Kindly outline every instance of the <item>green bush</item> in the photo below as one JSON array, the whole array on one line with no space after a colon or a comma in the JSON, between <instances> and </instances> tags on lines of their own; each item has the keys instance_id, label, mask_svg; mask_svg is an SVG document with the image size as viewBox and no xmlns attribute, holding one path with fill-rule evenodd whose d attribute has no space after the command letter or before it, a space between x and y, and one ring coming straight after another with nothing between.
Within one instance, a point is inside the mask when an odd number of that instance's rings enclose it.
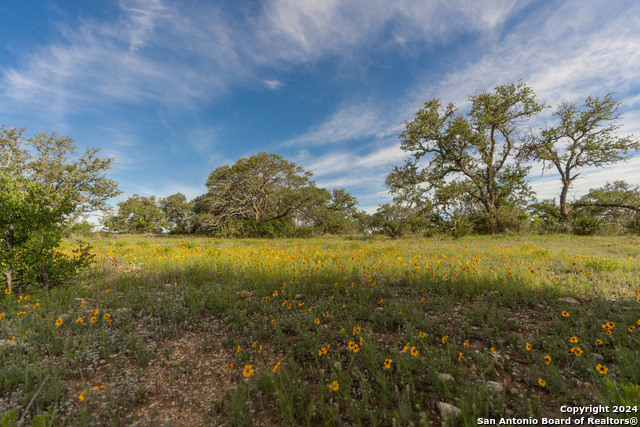
<instances>
[{"instance_id":1,"label":"green bush","mask_svg":"<svg viewBox=\"0 0 640 427\"><path fill-rule=\"evenodd\" d=\"M18 286L37 285L47 288L61 283L73 276L80 269L87 266L93 259L88 246L81 245L72 251L57 251L64 231L63 223L66 216L71 214L75 209L74 194L69 191L61 193L42 183L19 175L14 176L0 170L0 240L0 270L9 289Z\"/></svg>"}]
</instances>

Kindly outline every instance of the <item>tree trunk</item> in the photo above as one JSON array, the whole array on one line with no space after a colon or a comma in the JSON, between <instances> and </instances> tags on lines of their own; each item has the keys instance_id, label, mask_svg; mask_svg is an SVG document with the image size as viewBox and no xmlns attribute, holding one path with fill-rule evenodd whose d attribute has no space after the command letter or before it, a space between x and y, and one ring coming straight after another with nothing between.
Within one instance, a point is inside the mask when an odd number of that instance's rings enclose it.
<instances>
[{"instance_id":1,"label":"tree trunk","mask_svg":"<svg viewBox=\"0 0 640 427\"><path fill-rule=\"evenodd\" d=\"M563 185L562 190L560 196L560 212L564 222L570 222L570 213L573 207L567 203L568 192L570 187L570 182L563 181Z\"/></svg>"}]
</instances>

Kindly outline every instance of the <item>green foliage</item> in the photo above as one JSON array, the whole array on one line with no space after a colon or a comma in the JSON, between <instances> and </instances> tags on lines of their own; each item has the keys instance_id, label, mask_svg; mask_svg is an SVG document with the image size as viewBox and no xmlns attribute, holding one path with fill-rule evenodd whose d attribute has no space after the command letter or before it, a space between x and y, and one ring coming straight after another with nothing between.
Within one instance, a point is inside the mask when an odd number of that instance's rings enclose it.
<instances>
[{"instance_id":1,"label":"green foliage","mask_svg":"<svg viewBox=\"0 0 640 427\"><path fill-rule=\"evenodd\" d=\"M108 209L107 200L121 193L113 180L106 178L105 173L112 166L113 158L103 158L98 156L100 149L88 147L82 155L77 154L78 147L72 144L76 141L67 136L59 136L54 132L50 134L40 133L27 138L23 137L24 129L14 128L7 129L0 125L0 169L10 176L21 175L44 184L59 193L71 197L75 207L64 220L72 222L88 212Z\"/></svg>"},{"instance_id":2,"label":"green foliage","mask_svg":"<svg viewBox=\"0 0 640 427\"><path fill-rule=\"evenodd\" d=\"M562 186L560 194L560 210L564 221L569 222L571 207L567 199L569 190L575 180L582 175L574 170L586 167L604 167L630 158L634 150L640 149L640 140L633 137L619 137L615 134L620 127L615 123L619 119L618 110L621 103L612 99L612 93L602 98L589 96L580 110L575 103L562 103L554 113L559 124L545 129L537 136L528 141L521 154L521 158L543 161L546 169L556 169L561 177Z\"/></svg>"},{"instance_id":3,"label":"green foliage","mask_svg":"<svg viewBox=\"0 0 640 427\"><path fill-rule=\"evenodd\" d=\"M311 179L312 174L291 162L286 161L278 155L262 152L247 158L241 158L233 165L224 165L211 172L206 184L208 192L196 200L194 209L196 214L194 219L199 229L212 234L227 236L254 235L259 236L278 236L291 225L294 218L303 219L312 207L320 205L326 200L326 190L318 189Z\"/></svg>"},{"instance_id":4,"label":"green foliage","mask_svg":"<svg viewBox=\"0 0 640 427\"><path fill-rule=\"evenodd\" d=\"M165 213L159 207L154 196L146 197L135 194L124 201L118 203L118 210L117 214L110 216L105 219L104 224L110 231L115 232L138 233L160 233L168 225L166 219Z\"/></svg>"},{"instance_id":5,"label":"green foliage","mask_svg":"<svg viewBox=\"0 0 640 427\"><path fill-rule=\"evenodd\" d=\"M585 261L584 265L587 269L599 272L611 272L616 270L619 266L617 262L611 259L607 259L592 257Z\"/></svg>"},{"instance_id":6,"label":"green foliage","mask_svg":"<svg viewBox=\"0 0 640 427\"><path fill-rule=\"evenodd\" d=\"M387 186L404 201L419 202L428 192L435 191L434 205L447 205L461 200L466 196L489 216L487 223L491 233L505 230L499 218L499 209L505 206L520 206L531 197L531 190L525 180L529 168L507 162L518 154L522 144L518 130L519 125L542 110L543 105L536 100L533 91L523 83L497 86L492 94L486 92L470 96L472 107L466 117L459 114L454 103L444 107L438 98L426 102L424 108L417 112L414 120L405 124L406 128L400 136L402 140L402 148L413 156L401 167L396 167L387 178ZM419 163L424 156L430 158L426 166Z\"/></svg>"},{"instance_id":7,"label":"green foliage","mask_svg":"<svg viewBox=\"0 0 640 427\"><path fill-rule=\"evenodd\" d=\"M640 401L640 389L637 384L630 383L626 383L619 381L612 381L606 378L602 383L603 389L601 390L602 396L602 404L610 406L627 406L636 407ZM630 416L637 417L637 412L632 414L627 414Z\"/></svg>"},{"instance_id":8,"label":"green foliage","mask_svg":"<svg viewBox=\"0 0 640 427\"><path fill-rule=\"evenodd\" d=\"M10 290L15 285L40 285L46 287L59 284L73 276L77 270L88 265L92 259L87 246L81 246L68 255L56 250L62 238L63 229L61 225L66 217L74 212L76 206L73 190L69 189L62 192L56 192L50 187L42 183L18 174L11 176L4 171L0 171L0 237L0 268Z\"/></svg>"},{"instance_id":9,"label":"green foliage","mask_svg":"<svg viewBox=\"0 0 640 427\"><path fill-rule=\"evenodd\" d=\"M160 208L165 215L168 227L170 233L179 234L184 234L190 232L192 228L193 207L194 201L188 202L185 195L181 193L177 193L164 198L160 199L159 204Z\"/></svg>"}]
</instances>

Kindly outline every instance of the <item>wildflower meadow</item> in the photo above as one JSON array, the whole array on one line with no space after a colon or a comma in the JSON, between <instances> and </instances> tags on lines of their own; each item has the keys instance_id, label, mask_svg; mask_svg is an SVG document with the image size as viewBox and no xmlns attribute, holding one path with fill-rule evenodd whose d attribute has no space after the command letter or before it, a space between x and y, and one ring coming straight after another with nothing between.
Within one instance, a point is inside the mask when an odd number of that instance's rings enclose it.
<instances>
[{"instance_id":1,"label":"wildflower meadow","mask_svg":"<svg viewBox=\"0 0 640 427\"><path fill-rule=\"evenodd\" d=\"M476 425L478 419L562 417L561 406L628 405L637 409L640 401L640 244L635 237L523 236L483 236L452 238L327 237L308 239L209 239L205 237L98 235L90 242L96 261L79 279L51 290L5 289L0 295L0 425L442 425ZM634 412L607 415L615 417L639 416Z\"/></svg>"}]
</instances>

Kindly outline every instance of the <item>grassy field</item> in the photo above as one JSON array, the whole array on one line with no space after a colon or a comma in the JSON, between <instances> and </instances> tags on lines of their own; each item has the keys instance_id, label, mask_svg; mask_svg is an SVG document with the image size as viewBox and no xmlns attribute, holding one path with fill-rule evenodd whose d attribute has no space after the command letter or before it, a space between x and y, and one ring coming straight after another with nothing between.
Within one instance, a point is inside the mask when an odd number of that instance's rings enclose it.
<instances>
[{"instance_id":1,"label":"grassy field","mask_svg":"<svg viewBox=\"0 0 640 427\"><path fill-rule=\"evenodd\" d=\"M326 238L302 240L219 240L189 237L112 236L93 240L97 264L78 283L46 292L31 290L0 293L0 422L4 425L174 425L441 425L477 425L478 419L564 417L560 406L629 405L637 412L603 414L612 417L639 416L640 392L640 243L633 237L512 236L441 239Z\"/></svg>"}]
</instances>

